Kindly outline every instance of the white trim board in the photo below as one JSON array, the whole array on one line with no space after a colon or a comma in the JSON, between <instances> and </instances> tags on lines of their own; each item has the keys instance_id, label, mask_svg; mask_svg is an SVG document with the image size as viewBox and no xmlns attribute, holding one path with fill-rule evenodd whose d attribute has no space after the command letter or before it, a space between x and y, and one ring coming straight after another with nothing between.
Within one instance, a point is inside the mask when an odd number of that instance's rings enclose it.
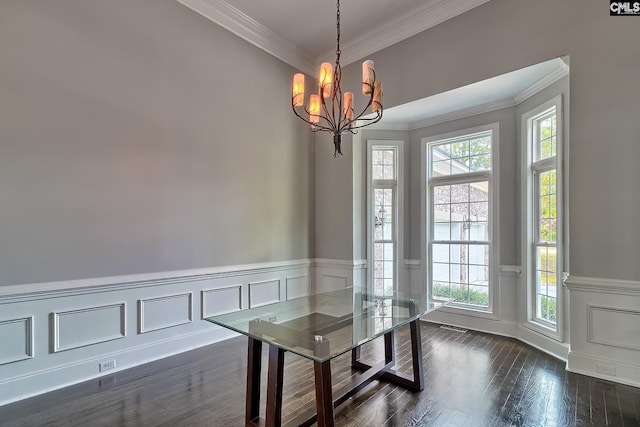
<instances>
[{"instance_id":1,"label":"white trim board","mask_svg":"<svg viewBox=\"0 0 640 427\"><path fill-rule=\"evenodd\" d=\"M233 277L249 274L269 273L298 268L311 268L315 260L307 259L293 260L263 263L257 264L248 264L159 272L69 280L5 286L0 286L0 304L16 302L23 300L32 300L36 298L46 298L94 292L97 288L106 291L154 286L179 282L196 281Z\"/></svg>"}]
</instances>

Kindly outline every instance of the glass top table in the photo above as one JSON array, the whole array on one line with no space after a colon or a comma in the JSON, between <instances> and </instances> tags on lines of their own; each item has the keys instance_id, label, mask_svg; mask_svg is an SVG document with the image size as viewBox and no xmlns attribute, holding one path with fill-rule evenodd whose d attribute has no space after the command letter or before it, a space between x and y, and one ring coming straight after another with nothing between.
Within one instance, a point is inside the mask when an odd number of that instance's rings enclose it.
<instances>
[{"instance_id":1,"label":"glass top table","mask_svg":"<svg viewBox=\"0 0 640 427\"><path fill-rule=\"evenodd\" d=\"M332 426L334 409L373 380L385 380L412 390L422 390L424 386L419 318L424 315L444 305L444 303L430 300L426 296L400 292L382 296L367 293L365 289L356 286L302 297L236 312L209 317L207 321L248 336L248 364L247 368L246 425L258 425L262 343L269 344L266 426L278 426L282 424L282 383L285 352L291 352L312 360L314 364L316 391L316 402L315 413L310 411L290 421L290 425L309 425L317 421L319 426ZM330 360L349 351L353 368L364 372L361 376L338 392L335 400L331 385ZM394 330L408 324L410 328L413 376L408 376L393 370L395 359ZM360 346L382 335L385 341L385 362L376 366L360 361Z\"/></svg>"},{"instance_id":2,"label":"glass top table","mask_svg":"<svg viewBox=\"0 0 640 427\"><path fill-rule=\"evenodd\" d=\"M208 321L310 359L321 362L333 358L382 335L389 330L399 327L443 305L443 303L429 300L423 295L396 292L388 296L376 296L368 294L358 287L351 287L303 297L249 309L207 318Z\"/></svg>"}]
</instances>

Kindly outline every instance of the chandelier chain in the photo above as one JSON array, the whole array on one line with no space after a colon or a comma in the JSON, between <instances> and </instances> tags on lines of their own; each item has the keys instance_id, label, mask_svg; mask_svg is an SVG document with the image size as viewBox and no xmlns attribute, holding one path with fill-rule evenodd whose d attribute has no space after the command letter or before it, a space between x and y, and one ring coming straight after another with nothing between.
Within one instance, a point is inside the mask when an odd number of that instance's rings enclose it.
<instances>
[{"instance_id":1,"label":"chandelier chain","mask_svg":"<svg viewBox=\"0 0 640 427\"><path fill-rule=\"evenodd\" d=\"M337 27L336 25L337 31L337 45L336 54L339 61L339 57L341 53L340 46L340 4L339 0L337 2Z\"/></svg>"}]
</instances>

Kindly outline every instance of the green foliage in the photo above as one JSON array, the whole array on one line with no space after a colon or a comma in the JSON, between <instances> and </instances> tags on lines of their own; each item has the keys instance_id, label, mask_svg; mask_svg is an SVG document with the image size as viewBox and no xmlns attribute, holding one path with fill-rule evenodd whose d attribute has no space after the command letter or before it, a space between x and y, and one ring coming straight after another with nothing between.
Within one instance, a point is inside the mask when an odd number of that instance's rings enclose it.
<instances>
[{"instance_id":1,"label":"green foliage","mask_svg":"<svg viewBox=\"0 0 640 427\"><path fill-rule=\"evenodd\" d=\"M540 273L540 281L546 282L550 285L556 285L557 283L556 265L557 259L557 252L555 248L548 248L548 250L541 250L540 253L539 266L537 267L541 270ZM551 272L548 275L547 271Z\"/></svg>"},{"instance_id":2,"label":"green foliage","mask_svg":"<svg viewBox=\"0 0 640 427\"><path fill-rule=\"evenodd\" d=\"M557 303L555 298L549 298L545 296L540 296L540 317L553 323L556 323L557 317Z\"/></svg>"},{"instance_id":3,"label":"green foliage","mask_svg":"<svg viewBox=\"0 0 640 427\"><path fill-rule=\"evenodd\" d=\"M539 219L540 239L544 241L555 242L557 235L556 231L557 225L557 199L556 176L556 170L554 169L540 173L539 178Z\"/></svg>"},{"instance_id":4,"label":"green foliage","mask_svg":"<svg viewBox=\"0 0 640 427\"><path fill-rule=\"evenodd\" d=\"M454 301L481 306L488 306L488 293L472 290L462 289L453 285L451 289L448 284L444 283L436 282L433 285L433 296L438 297L453 298Z\"/></svg>"}]
</instances>

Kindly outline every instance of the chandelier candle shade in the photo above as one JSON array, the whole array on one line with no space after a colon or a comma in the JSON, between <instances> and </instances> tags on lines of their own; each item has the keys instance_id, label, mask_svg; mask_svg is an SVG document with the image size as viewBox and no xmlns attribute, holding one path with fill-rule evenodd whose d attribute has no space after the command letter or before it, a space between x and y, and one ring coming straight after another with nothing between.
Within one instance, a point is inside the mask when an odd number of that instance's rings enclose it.
<instances>
[{"instance_id":1,"label":"chandelier candle shade","mask_svg":"<svg viewBox=\"0 0 640 427\"><path fill-rule=\"evenodd\" d=\"M318 94L310 94L308 107L304 105L305 95L305 76L301 73L295 74L293 78L292 108L295 115L310 125L313 132L324 131L333 133L334 150L334 158L341 154L341 137L343 133L357 133L357 129L376 123L382 118L383 109L382 98L382 83L376 80L373 60L365 60L362 65L362 94L368 96L368 102L358 115L354 114L353 92L342 92L341 84L340 47L340 1L337 1L337 42L335 66L326 62L321 64L318 82ZM370 117L362 117L369 114L369 108L374 115ZM296 107L301 107L303 114Z\"/></svg>"}]
</instances>

